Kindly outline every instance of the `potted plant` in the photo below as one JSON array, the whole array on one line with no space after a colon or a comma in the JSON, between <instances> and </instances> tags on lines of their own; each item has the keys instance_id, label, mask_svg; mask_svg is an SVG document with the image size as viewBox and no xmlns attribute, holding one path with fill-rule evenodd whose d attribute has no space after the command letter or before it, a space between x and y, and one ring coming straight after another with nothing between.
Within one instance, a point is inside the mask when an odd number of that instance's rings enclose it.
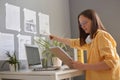
<instances>
[{"instance_id":1,"label":"potted plant","mask_svg":"<svg viewBox=\"0 0 120 80\"><path fill-rule=\"evenodd\" d=\"M10 71L17 71L19 67L19 61L17 59L15 52L14 52L12 56L9 51L5 51L7 52L5 53L9 59L4 62L1 67L3 68L6 63L9 63Z\"/></svg>"},{"instance_id":2,"label":"potted plant","mask_svg":"<svg viewBox=\"0 0 120 80\"><path fill-rule=\"evenodd\" d=\"M48 59L51 59L51 62L52 62L53 66L60 66L62 64L62 61L53 54L52 54L52 52L50 51L50 47L57 46L61 47L62 49L67 50L67 48L66 45L57 41L49 41L49 40L45 40L43 38L39 37L37 40L34 41L37 43L38 46L40 47L43 51L42 51L42 54L44 58L44 60L42 61L47 62ZM45 64L47 66L47 63ZM57 61L59 62L57 63ZM56 64L55 64L56 63ZM57 65L58 64L58 65Z\"/></svg>"}]
</instances>

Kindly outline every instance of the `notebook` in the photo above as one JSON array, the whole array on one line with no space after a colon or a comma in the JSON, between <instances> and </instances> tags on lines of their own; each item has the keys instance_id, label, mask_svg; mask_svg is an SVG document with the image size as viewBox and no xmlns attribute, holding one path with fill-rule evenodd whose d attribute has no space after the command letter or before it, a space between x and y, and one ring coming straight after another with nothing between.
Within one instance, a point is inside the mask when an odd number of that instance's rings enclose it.
<instances>
[{"instance_id":1,"label":"notebook","mask_svg":"<svg viewBox=\"0 0 120 80\"><path fill-rule=\"evenodd\" d=\"M61 59L63 63L67 65L69 68L73 68L72 63L71 63L73 60L70 55L69 56L67 52L66 52L61 48L57 46L55 47L51 47L50 49L53 53L55 55L60 59Z\"/></svg>"}]
</instances>

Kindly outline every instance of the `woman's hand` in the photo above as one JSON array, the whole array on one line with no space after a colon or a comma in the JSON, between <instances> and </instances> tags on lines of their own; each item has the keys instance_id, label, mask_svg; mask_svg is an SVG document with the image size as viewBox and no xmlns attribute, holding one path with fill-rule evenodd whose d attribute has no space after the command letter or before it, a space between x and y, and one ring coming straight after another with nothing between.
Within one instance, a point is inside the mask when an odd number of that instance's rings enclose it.
<instances>
[{"instance_id":1,"label":"woman's hand","mask_svg":"<svg viewBox=\"0 0 120 80\"><path fill-rule=\"evenodd\" d=\"M49 35L50 40L55 40L59 42L63 43L69 46L70 44L71 43L69 38L65 38L53 35Z\"/></svg>"},{"instance_id":2,"label":"woman's hand","mask_svg":"<svg viewBox=\"0 0 120 80\"><path fill-rule=\"evenodd\" d=\"M85 69L84 65L86 65L82 63L77 61L74 61L72 62L73 68L81 70L85 70L84 67Z\"/></svg>"},{"instance_id":3,"label":"woman's hand","mask_svg":"<svg viewBox=\"0 0 120 80\"><path fill-rule=\"evenodd\" d=\"M51 40L55 37L53 35L49 35L50 40Z\"/></svg>"}]
</instances>

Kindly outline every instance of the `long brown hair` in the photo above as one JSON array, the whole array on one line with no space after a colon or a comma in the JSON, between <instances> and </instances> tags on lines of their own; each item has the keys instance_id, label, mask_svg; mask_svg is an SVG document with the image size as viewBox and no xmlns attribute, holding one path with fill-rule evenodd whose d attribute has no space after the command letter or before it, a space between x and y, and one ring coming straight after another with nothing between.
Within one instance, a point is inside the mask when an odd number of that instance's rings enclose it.
<instances>
[{"instance_id":1,"label":"long brown hair","mask_svg":"<svg viewBox=\"0 0 120 80\"><path fill-rule=\"evenodd\" d=\"M80 44L81 46L85 44L86 42L85 41L86 37L90 34L86 33L85 32L81 27L81 25L79 21L80 16L82 15L91 20L92 24L91 25L91 31L90 36L92 40L94 37L93 35L97 32L98 29L105 30L105 29L98 15L95 11L91 9L88 9L82 12L78 15L78 23L80 35L79 38L80 36Z\"/></svg>"}]
</instances>

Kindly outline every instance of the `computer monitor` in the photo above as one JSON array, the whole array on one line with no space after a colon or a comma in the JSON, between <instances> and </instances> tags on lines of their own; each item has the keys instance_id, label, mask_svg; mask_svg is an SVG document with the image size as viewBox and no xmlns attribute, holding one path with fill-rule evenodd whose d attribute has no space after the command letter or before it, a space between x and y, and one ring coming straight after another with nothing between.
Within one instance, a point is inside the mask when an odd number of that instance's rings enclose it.
<instances>
[{"instance_id":1,"label":"computer monitor","mask_svg":"<svg viewBox=\"0 0 120 80\"><path fill-rule=\"evenodd\" d=\"M37 45L33 45L25 44L26 55L27 57L27 61L29 69L33 69L38 67L42 67L42 62L41 64L42 60L41 62L42 58L41 60L42 56L40 50L40 49Z\"/></svg>"}]
</instances>

